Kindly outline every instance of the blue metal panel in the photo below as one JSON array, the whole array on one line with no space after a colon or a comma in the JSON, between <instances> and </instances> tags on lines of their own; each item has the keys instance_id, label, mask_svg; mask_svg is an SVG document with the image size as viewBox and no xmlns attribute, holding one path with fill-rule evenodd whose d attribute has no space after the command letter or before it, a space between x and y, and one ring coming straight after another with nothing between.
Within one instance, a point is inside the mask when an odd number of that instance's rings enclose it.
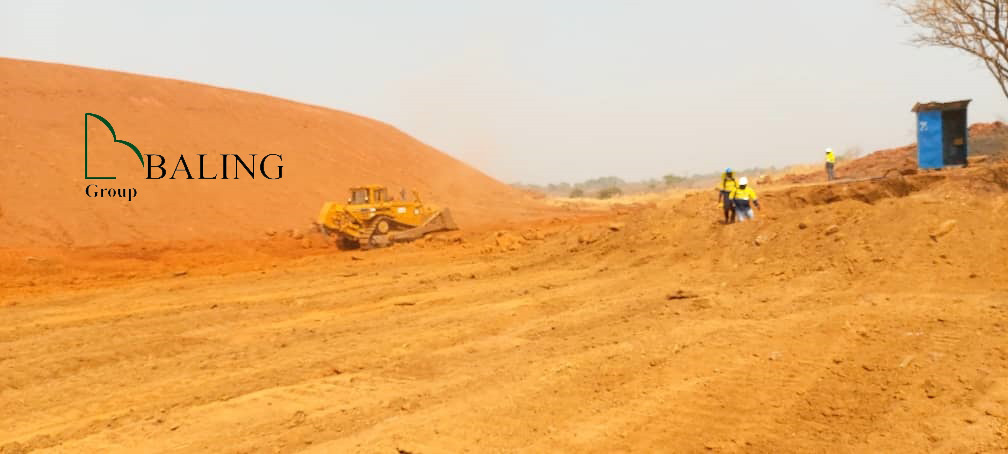
<instances>
[{"instance_id":1,"label":"blue metal panel","mask_svg":"<svg viewBox=\"0 0 1008 454\"><path fill-rule=\"evenodd\" d=\"M918 161L919 167L924 169L943 168L943 162L942 117L942 111L926 111L918 113L917 129L918 141Z\"/></svg>"}]
</instances>

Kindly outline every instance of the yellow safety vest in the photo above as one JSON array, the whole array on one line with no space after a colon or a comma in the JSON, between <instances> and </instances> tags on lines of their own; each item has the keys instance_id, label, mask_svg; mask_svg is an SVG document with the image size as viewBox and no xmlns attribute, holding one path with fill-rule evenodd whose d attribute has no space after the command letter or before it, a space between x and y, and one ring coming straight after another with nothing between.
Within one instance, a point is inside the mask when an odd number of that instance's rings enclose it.
<instances>
[{"instance_id":1,"label":"yellow safety vest","mask_svg":"<svg viewBox=\"0 0 1008 454\"><path fill-rule=\"evenodd\" d=\"M751 187L747 186L745 189L737 188L731 192L730 198L734 203L736 207L746 208L750 207L750 203L757 200L756 192Z\"/></svg>"},{"instance_id":2,"label":"yellow safety vest","mask_svg":"<svg viewBox=\"0 0 1008 454\"><path fill-rule=\"evenodd\" d=\"M835 157L833 152L829 152L827 153L826 154L826 162L829 163L835 163Z\"/></svg>"},{"instance_id":3,"label":"yellow safety vest","mask_svg":"<svg viewBox=\"0 0 1008 454\"><path fill-rule=\"evenodd\" d=\"M721 179L721 183L718 188L723 191L727 191L729 192L735 190L737 187L737 183L732 177L728 177L727 174L723 173Z\"/></svg>"}]
</instances>

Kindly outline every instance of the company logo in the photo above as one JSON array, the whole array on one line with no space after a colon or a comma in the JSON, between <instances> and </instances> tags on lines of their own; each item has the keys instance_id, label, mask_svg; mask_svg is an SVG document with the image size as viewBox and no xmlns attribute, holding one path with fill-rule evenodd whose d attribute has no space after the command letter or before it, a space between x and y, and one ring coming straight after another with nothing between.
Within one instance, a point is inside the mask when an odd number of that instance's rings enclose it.
<instances>
[{"instance_id":1,"label":"company logo","mask_svg":"<svg viewBox=\"0 0 1008 454\"><path fill-rule=\"evenodd\" d=\"M142 167L144 166L144 160L138 148L130 142L123 140L118 140L114 129L110 122L100 115L93 113L85 113L85 128L84 151L84 159L85 179L117 179L113 176L109 177L89 176L88 171L88 118L93 117L100 121L103 125L104 124L111 134L114 142L128 146L136 156L140 162Z\"/></svg>"},{"instance_id":2,"label":"company logo","mask_svg":"<svg viewBox=\"0 0 1008 454\"><path fill-rule=\"evenodd\" d=\"M220 154L220 166L215 168L220 170L221 180L239 179L242 168L249 178L255 179L257 172L261 177L271 180L283 179L282 155L277 153L269 153L257 160L257 154L248 154L244 160L241 155L230 153ZM146 168L146 180L163 180L168 174L165 156L158 154L142 154L136 145L128 141L118 139L112 124L105 118L95 113L85 113L84 167L86 180L115 180L116 176L90 176L88 168L88 122L91 117L101 122L111 134L114 142L128 147L141 163L141 167ZM207 154L198 154L198 178L194 178L184 154L180 154L168 180L175 180L178 173L180 179L218 180L218 172L214 170L209 177L204 169L206 162ZM89 197L111 197L126 198L129 202L138 195L137 188L105 188L93 183L85 186L85 194ZM229 179L229 166L232 162L234 171ZM190 157L190 163L197 160Z\"/></svg>"}]
</instances>

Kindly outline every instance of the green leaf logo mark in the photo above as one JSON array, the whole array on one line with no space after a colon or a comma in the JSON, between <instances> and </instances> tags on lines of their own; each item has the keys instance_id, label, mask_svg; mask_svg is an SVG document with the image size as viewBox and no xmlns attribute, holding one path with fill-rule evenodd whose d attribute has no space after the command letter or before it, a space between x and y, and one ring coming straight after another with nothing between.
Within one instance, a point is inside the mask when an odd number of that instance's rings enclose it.
<instances>
[{"instance_id":1,"label":"green leaf logo mark","mask_svg":"<svg viewBox=\"0 0 1008 454\"><path fill-rule=\"evenodd\" d=\"M137 147L128 141L117 139L114 129L110 122L98 114L92 113L85 113L85 179L116 179L116 177L93 177L88 175L88 121L88 117L93 117L99 120L105 125L112 135L114 142L126 145L132 150L140 162L142 167L145 164L142 156Z\"/></svg>"}]
</instances>

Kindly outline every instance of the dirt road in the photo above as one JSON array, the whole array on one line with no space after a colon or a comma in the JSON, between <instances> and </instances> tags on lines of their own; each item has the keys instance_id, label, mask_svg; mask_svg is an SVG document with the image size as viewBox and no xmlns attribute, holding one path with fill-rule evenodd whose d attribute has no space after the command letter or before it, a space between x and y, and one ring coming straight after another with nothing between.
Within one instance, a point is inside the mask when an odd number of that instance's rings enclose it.
<instances>
[{"instance_id":1,"label":"dirt road","mask_svg":"<svg viewBox=\"0 0 1008 454\"><path fill-rule=\"evenodd\" d=\"M845 186L798 188L764 195L759 222L724 227L714 223L719 211L708 193L589 221L554 220L528 229L468 233L462 237L359 253L326 250L207 261L203 252L109 255L107 263L129 264L130 269L92 271L70 258L40 253L31 262L49 261L51 266L37 266L11 251L6 271L17 275L0 293L0 452L414 452L1003 452L1008 449L1008 238L1005 187L982 182L1005 180L1004 169L951 177L925 177Z\"/></svg>"}]
</instances>

